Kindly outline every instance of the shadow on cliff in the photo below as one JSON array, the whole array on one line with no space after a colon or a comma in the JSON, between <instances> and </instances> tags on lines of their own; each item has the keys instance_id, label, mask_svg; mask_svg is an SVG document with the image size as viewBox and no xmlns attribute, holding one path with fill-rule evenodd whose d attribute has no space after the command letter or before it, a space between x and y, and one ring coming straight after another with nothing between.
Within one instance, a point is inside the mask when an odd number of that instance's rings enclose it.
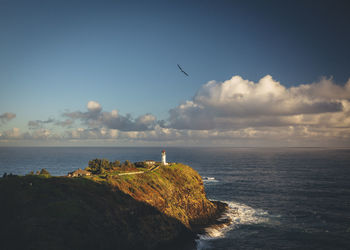
<instances>
[{"instance_id":1,"label":"shadow on cliff","mask_svg":"<svg viewBox=\"0 0 350 250\"><path fill-rule=\"evenodd\" d=\"M11 176L0 179L0 249L195 249L195 234L187 228L179 221L162 213L150 205L137 201L130 196L118 190L112 191L110 186L82 178L50 177L31 175L27 176Z\"/></svg>"}]
</instances>

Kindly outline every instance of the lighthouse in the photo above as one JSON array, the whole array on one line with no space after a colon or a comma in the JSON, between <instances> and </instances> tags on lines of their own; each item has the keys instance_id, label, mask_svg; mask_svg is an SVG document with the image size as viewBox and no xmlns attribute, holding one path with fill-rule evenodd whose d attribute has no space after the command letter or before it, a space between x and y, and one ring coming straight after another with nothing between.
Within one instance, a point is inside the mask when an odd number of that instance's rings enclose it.
<instances>
[{"instance_id":1,"label":"lighthouse","mask_svg":"<svg viewBox=\"0 0 350 250\"><path fill-rule=\"evenodd\" d=\"M166 161L166 151L164 150L162 150L161 155L161 161L162 165L168 165Z\"/></svg>"}]
</instances>

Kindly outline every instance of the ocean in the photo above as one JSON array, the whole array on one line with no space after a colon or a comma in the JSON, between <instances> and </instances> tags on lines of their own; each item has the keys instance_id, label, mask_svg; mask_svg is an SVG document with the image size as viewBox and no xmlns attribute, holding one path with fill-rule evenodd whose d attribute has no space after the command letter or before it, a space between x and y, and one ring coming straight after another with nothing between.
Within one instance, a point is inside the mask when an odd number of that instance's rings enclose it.
<instances>
[{"instance_id":1,"label":"ocean","mask_svg":"<svg viewBox=\"0 0 350 250\"><path fill-rule=\"evenodd\" d=\"M207 228L207 235L201 235L197 241L197 249L332 249L350 249L350 149L303 148L176 148L166 148L168 162L179 162L190 165L205 179L204 183L207 195L209 199L228 202L230 209L224 216L232 218L232 224L222 228ZM78 168L85 168L90 160L96 158L105 158L112 161L116 160L125 161L160 160L160 153L163 148L151 147L49 147L7 148L1 147L0 152L0 174L9 173L22 175L45 168L53 175L64 175Z\"/></svg>"}]
</instances>

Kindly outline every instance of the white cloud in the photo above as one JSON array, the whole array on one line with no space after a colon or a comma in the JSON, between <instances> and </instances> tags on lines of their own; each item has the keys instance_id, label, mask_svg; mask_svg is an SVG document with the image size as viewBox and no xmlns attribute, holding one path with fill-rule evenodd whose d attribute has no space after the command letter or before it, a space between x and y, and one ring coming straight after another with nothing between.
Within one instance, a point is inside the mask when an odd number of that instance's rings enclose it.
<instances>
[{"instance_id":1,"label":"white cloud","mask_svg":"<svg viewBox=\"0 0 350 250\"><path fill-rule=\"evenodd\" d=\"M123 131L138 131L151 130L154 126L156 122L156 117L151 114L142 115L134 119L130 114L122 115L117 110L113 110L110 112L102 112L102 107L98 102L91 101L87 104L88 110L87 112L78 111L72 112L67 112L62 115L68 117L73 121L76 120L80 121L90 129L97 129L102 128L115 129Z\"/></svg>"},{"instance_id":2,"label":"white cloud","mask_svg":"<svg viewBox=\"0 0 350 250\"><path fill-rule=\"evenodd\" d=\"M343 87L336 85L330 80L324 79L319 83L287 88L271 78L268 74L256 83L246 80L239 76L235 76L228 80L223 82L211 81L201 87L192 100L186 102L171 110L170 111L169 127L180 129L197 129L201 130L210 129L237 129L247 127L271 127L293 125L316 124L320 117L325 116L332 116L333 119L338 116L344 116L348 105L346 98L350 98L350 81Z\"/></svg>"},{"instance_id":3,"label":"white cloud","mask_svg":"<svg viewBox=\"0 0 350 250\"><path fill-rule=\"evenodd\" d=\"M350 78L348 81L344 86L341 86L334 84L332 79L322 78L320 82L316 83L308 84L299 85L301 86L291 88L291 91L296 93L297 94L305 96L308 96L320 99L326 99L330 100L335 99L350 99Z\"/></svg>"},{"instance_id":4,"label":"white cloud","mask_svg":"<svg viewBox=\"0 0 350 250\"><path fill-rule=\"evenodd\" d=\"M88 110L91 112L100 112L102 109L102 107L98 102L94 101L89 101L87 105Z\"/></svg>"},{"instance_id":5,"label":"white cloud","mask_svg":"<svg viewBox=\"0 0 350 250\"><path fill-rule=\"evenodd\" d=\"M21 132L19 128L14 127L14 128L4 131L0 133L0 139L3 140L19 141L20 140L58 140L62 139L62 136L58 134L53 133L51 130L42 128L37 129L25 132Z\"/></svg>"},{"instance_id":6,"label":"white cloud","mask_svg":"<svg viewBox=\"0 0 350 250\"><path fill-rule=\"evenodd\" d=\"M20 129L15 127L14 128L7 130L1 133L0 138L3 139L15 139L20 137L21 135Z\"/></svg>"},{"instance_id":7,"label":"white cloud","mask_svg":"<svg viewBox=\"0 0 350 250\"><path fill-rule=\"evenodd\" d=\"M228 80L223 82L210 81L201 87L191 100L188 100L169 111L169 118L163 121L158 121L156 117L150 113L133 118L130 114L121 115L118 110L106 111L102 112L102 107L98 102L90 101L87 105L87 111L66 112L62 115L68 119L62 121L50 119L44 121L38 120L27 123L33 128L28 132L21 133L17 128L1 132L0 137L1 142L24 139L68 141L74 143L80 143L85 141L102 143L107 142L122 145L155 145L159 144L178 145L224 145L247 146L350 146L350 80L343 86L335 84L332 79L322 78L320 82L290 87L286 87L268 75L260 79L257 83L235 76ZM47 123L61 126L62 133L44 128ZM13 119L12 115L6 115L7 119Z\"/></svg>"},{"instance_id":8,"label":"white cloud","mask_svg":"<svg viewBox=\"0 0 350 250\"><path fill-rule=\"evenodd\" d=\"M118 117L118 110L112 110L111 113L111 117L116 118Z\"/></svg>"},{"instance_id":9,"label":"white cloud","mask_svg":"<svg viewBox=\"0 0 350 250\"><path fill-rule=\"evenodd\" d=\"M45 129L38 129L29 134L30 133L28 133L23 136L27 139L51 139L55 138L55 139L59 138L57 136L52 134L51 130Z\"/></svg>"},{"instance_id":10,"label":"white cloud","mask_svg":"<svg viewBox=\"0 0 350 250\"><path fill-rule=\"evenodd\" d=\"M148 125L152 125L155 121L156 123L156 117L154 115L150 114L146 114L141 116L136 119L136 123L141 124Z\"/></svg>"}]
</instances>

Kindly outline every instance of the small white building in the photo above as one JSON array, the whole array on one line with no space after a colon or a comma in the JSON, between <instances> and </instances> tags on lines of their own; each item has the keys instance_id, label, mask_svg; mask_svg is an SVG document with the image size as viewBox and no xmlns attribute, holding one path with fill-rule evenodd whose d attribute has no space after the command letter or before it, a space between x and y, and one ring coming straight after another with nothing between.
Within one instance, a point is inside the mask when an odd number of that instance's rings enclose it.
<instances>
[{"instance_id":1,"label":"small white building","mask_svg":"<svg viewBox=\"0 0 350 250\"><path fill-rule=\"evenodd\" d=\"M166 151L164 150L162 150L161 155L161 164L164 165L168 165L168 163L166 161Z\"/></svg>"},{"instance_id":2,"label":"small white building","mask_svg":"<svg viewBox=\"0 0 350 250\"><path fill-rule=\"evenodd\" d=\"M144 161L145 164L151 166L151 165L155 165L156 162L152 160L148 160Z\"/></svg>"}]
</instances>

